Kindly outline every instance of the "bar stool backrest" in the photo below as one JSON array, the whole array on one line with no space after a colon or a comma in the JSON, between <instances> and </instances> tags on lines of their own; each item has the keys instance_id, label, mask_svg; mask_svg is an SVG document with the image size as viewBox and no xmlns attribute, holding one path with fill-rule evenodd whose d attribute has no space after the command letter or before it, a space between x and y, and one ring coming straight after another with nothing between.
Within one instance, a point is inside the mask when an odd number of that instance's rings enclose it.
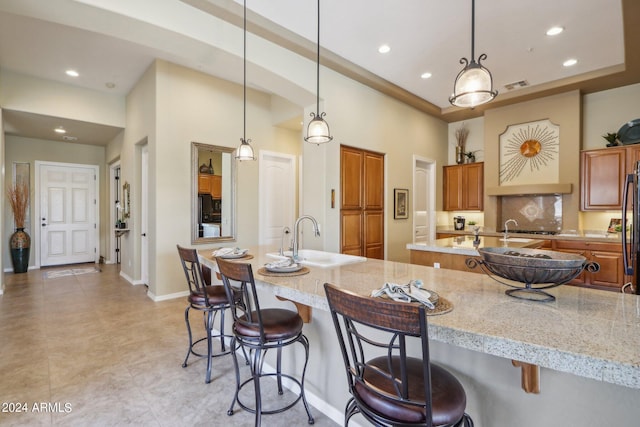
<instances>
[{"instance_id":1,"label":"bar stool backrest","mask_svg":"<svg viewBox=\"0 0 640 427\"><path fill-rule=\"evenodd\" d=\"M230 304L234 322L251 329L259 330L260 334L259 340L261 344L266 342L261 312L253 274L251 264L224 260L218 257L216 260L222 281ZM236 297L240 294L240 298Z\"/></svg>"},{"instance_id":2,"label":"bar stool backrest","mask_svg":"<svg viewBox=\"0 0 640 427\"><path fill-rule=\"evenodd\" d=\"M210 269L209 272L209 282L207 282L203 274L203 267L200 263L198 258L197 251L194 249L181 247L179 244L177 248L183 269L191 294L198 295L204 295L204 287L210 284Z\"/></svg>"},{"instance_id":3,"label":"bar stool backrest","mask_svg":"<svg viewBox=\"0 0 640 427\"><path fill-rule=\"evenodd\" d=\"M426 425L431 426L431 383L426 313L424 306L416 303L403 303L379 298L363 297L326 282L325 289L344 362L350 391L363 415L373 421L386 425L386 419L376 419L375 411L369 410L367 402L361 399L362 395L375 396L402 410L411 406L426 413ZM407 337L416 337L420 340L423 371L420 380L424 385L424 389L418 392L427 399L417 401L412 399L412 375L407 368ZM383 389L372 386L366 376L377 375L385 378L381 381L388 386ZM378 360L378 366L385 366L385 369L378 369L375 364L370 363L372 359ZM366 393L358 392L366 389Z\"/></svg>"}]
</instances>

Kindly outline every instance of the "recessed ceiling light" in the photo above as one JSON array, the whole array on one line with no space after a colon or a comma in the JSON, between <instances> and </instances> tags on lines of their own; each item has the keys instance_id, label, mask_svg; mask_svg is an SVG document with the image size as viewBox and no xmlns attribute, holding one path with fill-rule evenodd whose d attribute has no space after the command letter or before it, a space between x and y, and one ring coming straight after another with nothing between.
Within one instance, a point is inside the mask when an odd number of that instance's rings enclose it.
<instances>
[{"instance_id":1,"label":"recessed ceiling light","mask_svg":"<svg viewBox=\"0 0 640 427\"><path fill-rule=\"evenodd\" d=\"M67 76L73 77L77 77L81 74L74 70L68 70L64 72L68 75Z\"/></svg>"},{"instance_id":2,"label":"recessed ceiling light","mask_svg":"<svg viewBox=\"0 0 640 427\"><path fill-rule=\"evenodd\" d=\"M106 82L105 85L107 88L112 89L116 87L116 84L113 82Z\"/></svg>"},{"instance_id":3,"label":"recessed ceiling light","mask_svg":"<svg viewBox=\"0 0 640 427\"><path fill-rule=\"evenodd\" d=\"M389 45L385 44L383 44L378 48L378 52L383 54L386 53L390 52L391 49Z\"/></svg>"},{"instance_id":4,"label":"recessed ceiling light","mask_svg":"<svg viewBox=\"0 0 640 427\"><path fill-rule=\"evenodd\" d=\"M61 126L58 127L53 130L57 133L61 134L65 134L66 132L66 130Z\"/></svg>"},{"instance_id":5,"label":"recessed ceiling light","mask_svg":"<svg viewBox=\"0 0 640 427\"><path fill-rule=\"evenodd\" d=\"M423 79L427 79L431 77L432 77L432 73L428 72L424 72L426 73L421 74L421 78Z\"/></svg>"},{"instance_id":6,"label":"recessed ceiling light","mask_svg":"<svg viewBox=\"0 0 640 427\"><path fill-rule=\"evenodd\" d=\"M550 36L554 36L559 34L563 32L564 30L564 28L560 26L555 26L553 27L552 27L547 30L546 35Z\"/></svg>"},{"instance_id":7,"label":"recessed ceiling light","mask_svg":"<svg viewBox=\"0 0 640 427\"><path fill-rule=\"evenodd\" d=\"M563 62L563 66L568 67L573 66L579 62L575 59L571 58Z\"/></svg>"}]
</instances>

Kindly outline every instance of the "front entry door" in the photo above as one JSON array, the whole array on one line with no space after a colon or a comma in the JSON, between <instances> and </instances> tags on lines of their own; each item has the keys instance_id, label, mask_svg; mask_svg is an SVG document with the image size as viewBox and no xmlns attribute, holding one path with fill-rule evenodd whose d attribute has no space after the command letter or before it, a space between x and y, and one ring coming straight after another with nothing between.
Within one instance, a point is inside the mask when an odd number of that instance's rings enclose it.
<instances>
[{"instance_id":1,"label":"front entry door","mask_svg":"<svg viewBox=\"0 0 640 427\"><path fill-rule=\"evenodd\" d=\"M96 198L97 178L98 166L65 164L46 164L39 164L40 219L40 266L47 266L76 263L95 262L97 255L96 251L97 231L96 213L98 208Z\"/></svg>"}]
</instances>

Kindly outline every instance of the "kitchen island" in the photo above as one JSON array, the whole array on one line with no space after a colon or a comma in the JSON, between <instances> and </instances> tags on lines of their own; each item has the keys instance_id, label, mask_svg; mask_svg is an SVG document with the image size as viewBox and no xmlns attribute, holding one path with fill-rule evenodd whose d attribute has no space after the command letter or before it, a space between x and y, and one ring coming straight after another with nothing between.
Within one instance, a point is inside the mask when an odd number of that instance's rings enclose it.
<instances>
[{"instance_id":1,"label":"kitchen island","mask_svg":"<svg viewBox=\"0 0 640 427\"><path fill-rule=\"evenodd\" d=\"M556 301L549 303L516 300L504 294L504 287L484 275L373 259L331 268L309 267L309 274L291 277L262 276L256 271L274 258L267 257L265 248L250 248L255 276L263 305L291 305L275 297L279 297L312 307L311 321L305 325L305 333L312 344L306 386L310 403L342 424L343 408L348 398L346 380L323 288L324 283L329 282L366 296L386 282L405 283L412 279L421 279L425 286L451 302L454 308L450 313L428 317L432 360L449 368L464 385L468 398L468 411L480 427L556 425L637 425L640 415L640 296L563 286L553 289ZM512 360L541 367L539 394L527 394L520 387L520 369L512 367ZM209 250L200 252L204 261L212 266Z\"/></svg>"}]
</instances>

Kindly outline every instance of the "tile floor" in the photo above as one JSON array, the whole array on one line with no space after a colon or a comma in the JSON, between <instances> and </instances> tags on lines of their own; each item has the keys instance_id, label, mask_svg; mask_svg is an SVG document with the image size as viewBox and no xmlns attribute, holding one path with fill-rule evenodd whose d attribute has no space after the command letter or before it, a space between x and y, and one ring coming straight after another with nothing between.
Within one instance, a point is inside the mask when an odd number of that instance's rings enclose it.
<instances>
[{"instance_id":1,"label":"tile floor","mask_svg":"<svg viewBox=\"0 0 640 427\"><path fill-rule=\"evenodd\" d=\"M214 360L211 384L204 384L206 359L191 358L188 368L180 367L186 352L187 335L184 323L185 298L155 303L148 298L145 286L132 286L121 278L116 265L100 265L102 271L60 276L47 273L53 269L34 270L21 274L4 274L5 291L0 300L0 426L68 425L73 426L103 425L178 426L253 426L254 416L236 407L234 416L226 416L235 384L232 359L226 356ZM303 406L299 404L283 414L263 416L263 426L308 426ZM316 426L336 426L334 422L312 407ZM197 328L200 322L191 322Z\"/></svg>"}]
</instances>

